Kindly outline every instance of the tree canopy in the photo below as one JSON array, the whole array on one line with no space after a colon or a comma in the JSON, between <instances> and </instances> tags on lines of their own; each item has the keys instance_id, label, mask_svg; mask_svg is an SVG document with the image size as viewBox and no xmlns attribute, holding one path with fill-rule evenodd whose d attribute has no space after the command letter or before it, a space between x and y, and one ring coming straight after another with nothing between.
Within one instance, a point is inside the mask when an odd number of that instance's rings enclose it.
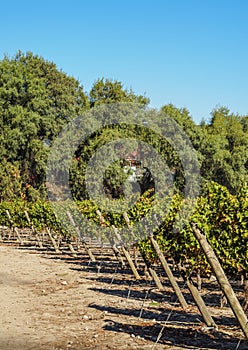
<instances>
[{"instance_id":1,"label":"tree canopy","mask_svg":"<svg viewBox=\"0 0 248 350\"><path fill-rule=\"evenodd\" d=\"M25 53L19 52L12 58L6 56L0 62L0 155L1 159L0 170L0 200L10 200L14 198L21 197L31 200L46 197L45 185L46 163L51 144L60 131L72 120L86 111L98 106L119 102L138 103L145 109L149 106L149 98L143 95L137 95L130 89L126 89L120 81L114 81L107 78L97 78L88 94L78 80L57 68L56 64L30 52ZM160 108L162 112L175 120L188 136L197 154L200 164L202 177L209 181L214 181L224 186L234 194L248 179L248 116L234 115L227 107L221 107L213 110L210 122L196 125L186 108L178 108L171 103ZM86 196L84 184L84 174L87 163L98 147L107 143L119 137L126 137L137 138L152 145L166 160L171 168L175 168L179 171L180 165L173 149L154 132L136 127L117 126L107 128L93 135L78 148L72 161L71 170L71 178L73 185L73 193L78 197ZM107 169L105 182L116 194L127 177L122 171L120 164L114 164L111 169Z\"/></svg>"},{"instance_id":2,"label":"tree canopy","mask_svg":"<svg viewBox=\"0 0 248 350\"><path fill-rule=\"evenodd\" d=\"M55 64L44 60L43 58L36 56L29 52L25 54L18 52L15 57L11 59L6 56L0 63L0 104L1 142L0 153L1 157L11 164L15 164L21 173L22 189L24 191L28 190L31 186L35 189L43 191L44 185L45 167L48 149L53 139L59 132L64 125L88 107L88 99L82 88L77 80L58 70Z\"/></svg>"}]
</instances>

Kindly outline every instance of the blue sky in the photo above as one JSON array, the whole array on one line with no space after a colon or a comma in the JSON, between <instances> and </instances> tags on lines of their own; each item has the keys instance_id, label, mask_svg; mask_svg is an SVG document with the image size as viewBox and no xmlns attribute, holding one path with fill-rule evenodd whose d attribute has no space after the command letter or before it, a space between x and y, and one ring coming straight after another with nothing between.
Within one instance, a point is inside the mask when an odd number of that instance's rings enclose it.
<instances>
[{"instance_id":1,"label":"blue sky","mask_svg":"<svg viewBox=\"0 0 248 350\"><path fill-rule=\"evenodd\" d=\"M187 107L196 123L202 119L209 120L211 111L218 106L227 106L233 113L248 114L248 0L143 0L95 0L91 1L77 0L53 0L47 1L13 0L1 2L0 39L0 59L6 54L12 56L19 50L30 51L56 63L58 68L80 80L85 90L89 91L95 79L103 77L121 81L125 88L132 88L135 93L147 95L151 101L151 106L159 108L165 104L172 103L178 107Z\"/></svg>"}]
</instances>

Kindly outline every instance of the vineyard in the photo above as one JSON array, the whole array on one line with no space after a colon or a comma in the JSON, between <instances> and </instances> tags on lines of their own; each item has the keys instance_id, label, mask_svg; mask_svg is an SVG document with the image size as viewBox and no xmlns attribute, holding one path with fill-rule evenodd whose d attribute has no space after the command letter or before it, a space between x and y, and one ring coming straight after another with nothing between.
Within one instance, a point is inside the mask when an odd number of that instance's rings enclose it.
<instances>
[{"instance_id":1,"label":"vineyard","mask_svg":"<svg viewBox=\"0 0 248 350\"><path fill-rule=\"evenodd\" d=\"M98 280L108 284L110 293L117 294L129 300L136 299L140 301L139 307L128 311L128 315L137 318L134 323L120 326L119 332L128 332L132 337L148 341L138 348L156 349L157 346L180 346L201 349L246 349L248 332L247 317L248 299L248 188L244 185L234 196L224 187L214 182L207 182L203 187L202 193L199 197L189 220L182 225L175 226L177 214L185 200L178 194L174 195L168 212L155 232L149 232L149 227L141 240L130 243L135 224L145 217L153 205L153 197L145 193L132 208L123 214L111 214L100 211L96 205L88 200L75 202L79 211L99 228L108 228L109 234L104 236L94 232L89 235L84 235L83 228L75 220L77 214L68 206L60 212L67 218L68 225L62 225L50 202L38 201L34 202L20 201L0 202L0 238L1 244L17 246L42 252L48 252L69 261L77 266L87 275L94 274ZM98 299L96 307L104 311L105 306ZM127 312L112 308L109 313ZM120 235L125 226L127 237ZM65 203L61 203L61 207L65 208Z\"/></svg>"},{"instance_id":2,"label":"vineyard","mask_svg":"<svg viewBox=\"0 0 248 350\"><path fill-rule=\"evenodd\" d=\"M94 309L108 314L103 317L107 325L92 324L93 329L119 332L120 338L125 332L136 341L139 348L179 347L238 349L247 348L248 328L247 318L248 302L248 234L247 135L248 125L247 116L235 115L224 107L213 110L211 121L196 126L186 108L179 109L170 104L157 109L148 108L149 98L124 89L121 82L98 78L87 95L80 82L58 70L54 64L30 53L18 52L13 59L6 58L0 62L1 74L0 94L2 102L0 108L1 116L0 213L0 238L2 247L11 245L70 263L70 270L77 270L86 283L88 278L99 282L92 291L101 293L93 303ZM112 302L117 296L122 304L116 307ZM60 318L62 328L71 321ZM112 342L108 337L105 349L110 349ZM74 350L85 348L79 342ZM83 291L90 294L90 286ZM104 339L98 338L99 347Z\"/></svg>"}]
</instances>

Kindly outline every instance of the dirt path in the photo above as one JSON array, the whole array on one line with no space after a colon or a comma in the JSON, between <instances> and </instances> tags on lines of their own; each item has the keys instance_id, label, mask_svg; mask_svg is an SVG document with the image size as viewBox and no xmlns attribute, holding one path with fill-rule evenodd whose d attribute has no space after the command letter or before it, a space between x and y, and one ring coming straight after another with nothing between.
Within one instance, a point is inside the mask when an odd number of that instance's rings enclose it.
<instances>
[{"instance_id":1,"label":"dirt path","mask_svg":"<svg viewBox=\"0 0 248 350\"><path fill-rule=\"evenodd\" d=\"M75 350L94 349L104 350L125 349L157 349L235 349L239 339L233 338L224 333L200 333L200 329L204 326L199 320L199 315L193 312L189 318L186 314L181 315L181 320L185 318L186 326L175 326L165 327L163 340L163 344L158 344L154 347L156 338L161 328L154 319L161 313L159 294L154 302L149 300L146 306L146 317L142 318L138 317L144 301L145 290L132 288L132 296L127 298L130 281L120 280L115 279L115 284L110 284L111 274L99 274L94 271L84 271L79 264L65 262L57 257L8 246L0 246L0 304L1 309L0 326L0 350L60 350L71 349ZM242 341L239 348L240 350L245 348ZM193 326L194 322L199 322L197 327Z\"/></svg>"},{"instance_id":2,"label":"dirt path","mask_svg":"<svg viewBox=\"0 0 248 350\"><path fill-rule=\"evenodd\" d=\"M76 267L57 259L52 259L47 256L36 254L6 246L0 246L0 299L1 307L0 330L0 350L28 350L34 349L38 350L67 349L104 349L139 348L147 348L147 342L128 334L104 329L109 327L114 329L113 325L119 321L118 317L109 316L107 311L92 306L101 301L101 305L106 307L126 301L117 297L112 297L99 291L110 286L96 281L84 278L85 274L72 269ZM126 318L126 322L132 322L132 317L127 316L122 318ZM133 306L129 302L129 307Z\"/></svg>"}]
</instances>

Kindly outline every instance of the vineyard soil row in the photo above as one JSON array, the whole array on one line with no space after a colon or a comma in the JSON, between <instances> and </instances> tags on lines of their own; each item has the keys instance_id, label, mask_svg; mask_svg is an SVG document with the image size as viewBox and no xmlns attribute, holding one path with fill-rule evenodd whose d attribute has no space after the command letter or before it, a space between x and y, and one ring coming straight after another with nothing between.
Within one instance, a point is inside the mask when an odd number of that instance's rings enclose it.
<instances>
[{"instance_id":1,"label":"vineyard soil row","mask_svg":"<svg viewBox=\"0 0 248 350\"><path fill-rule=\"evenodd\" d=\"M5 243L0 246L0 258L1 270L0 279L1 321L0 349L5 350L59 350L72 349L77 350L92 349L140 349L157 349L247 349L247 344L239 327L229 307L219 308L220 293L215 283L204 279L202 294L219 329L208 329L205 325L187 290L183 290L190 307L187 311L183 310L177 302L168 281L162 279L166 290L160 293L156 286L144 279L136 281L128 269L121 268L116 271L116 262L107 250L103 251L95 250L96 262L89 262L88 256L82 252L75 257L66 253L58 255L51 251L18 246ZM156 345L156 339L164 325L163 331L159 341Z\"/></svg>"}]
</instances>

